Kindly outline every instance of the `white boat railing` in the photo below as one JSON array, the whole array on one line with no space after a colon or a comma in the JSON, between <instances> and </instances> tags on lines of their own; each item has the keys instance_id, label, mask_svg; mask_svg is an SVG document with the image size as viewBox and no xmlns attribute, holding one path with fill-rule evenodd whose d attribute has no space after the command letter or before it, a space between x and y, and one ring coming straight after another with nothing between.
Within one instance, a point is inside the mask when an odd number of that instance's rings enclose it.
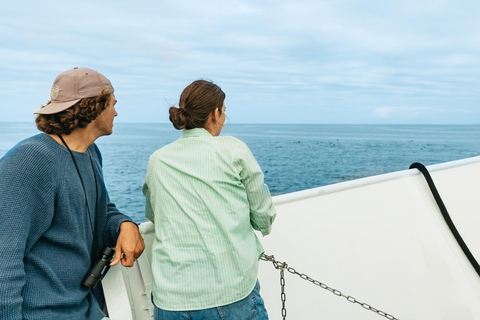
<instances>
[{"instance_id":1,"label":"white boat railing","mask_svg":"<svg viewBox=\"0 0 480 320\"><path fill-rule=\"evenodd\" d=\"M268 255L274 254L278 260L287 261L312 277L347 292L360 300L385 311L402 320L428 320L449 319L480 320L480 279L462 252L445 223L422 175L416 170L405 170L273 197L278 214L271 235L260 239ZM429 166L429 170L456 225L476 259L480 260L480 157ZM139 225L147 246L145 252L136 262L133 268L114 267L109 272L103 282L110 319L152 319L153 310L150 298L152 282L150 267L152 242L154 235L153 223L146 222ZM351 319L362 320L381 318L332 295L323 293L310 283L286 276L287 307L289 319ZM262 288L261 292L271 319L281 319L279 276L270 263L262 262L259 268L259 277Z\"/></svg>"}]
</instances>

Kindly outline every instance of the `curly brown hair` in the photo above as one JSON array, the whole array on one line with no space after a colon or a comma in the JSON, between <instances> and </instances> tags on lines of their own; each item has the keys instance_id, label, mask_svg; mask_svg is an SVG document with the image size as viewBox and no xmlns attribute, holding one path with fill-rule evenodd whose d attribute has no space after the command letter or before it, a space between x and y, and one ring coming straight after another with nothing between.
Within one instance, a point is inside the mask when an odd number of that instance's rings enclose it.
<instances>
[{"instance_id":1,"label":"curly brown hair","mask_svg":"<svg viewBox=\"0 0 480 320\"><path fill-rule=\"evenodd\" d=\"M76 128L84 128L91 122L96 119L101 112L109 105L111 97L111 92L104 90L101 95L89 98L84 98L71 107L61 112L54 114L38 114L35 121L38 129L43 132L49 134L64 134L69 135Z\"/></svg>"}]
</instances>

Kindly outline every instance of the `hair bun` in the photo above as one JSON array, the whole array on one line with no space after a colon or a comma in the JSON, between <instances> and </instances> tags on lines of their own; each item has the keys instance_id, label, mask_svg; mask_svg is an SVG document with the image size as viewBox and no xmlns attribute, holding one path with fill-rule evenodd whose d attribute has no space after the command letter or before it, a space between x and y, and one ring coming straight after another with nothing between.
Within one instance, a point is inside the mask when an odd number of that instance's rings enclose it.
<instances>
[{"instance_id":1,"label":"hair bun","mask_svg":"<svg viewBox=\"0 0 480 320\"><path fill-rule=\"evenodd\" d=\"M186 125L187 119L184 108L177 107L173 107L173 106L169 108L169 118L175 128L179 130L184 129Z\"/></svg>"}]
</instances>

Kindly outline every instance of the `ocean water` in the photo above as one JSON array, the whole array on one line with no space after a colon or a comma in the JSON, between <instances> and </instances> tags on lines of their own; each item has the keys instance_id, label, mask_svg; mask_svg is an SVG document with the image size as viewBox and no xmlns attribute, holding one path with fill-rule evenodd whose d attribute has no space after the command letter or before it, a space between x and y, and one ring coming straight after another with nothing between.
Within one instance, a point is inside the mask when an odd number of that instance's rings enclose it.
<instances>
[{"instance_id":1,"label":"ocean water","mask_svg":"<svg viewBox=\"0 0 480 320\"><path fill-rule=\"evenodd\" d=\"M227 124L221 135L232 135L244 141L250 148L261 166L272 195L277 195L399 170L406 170L414 161L428 165L480 155L480 126L476 125L302 125L290 124L286 125L268 124ZM114 135L98 138L97 144L102 152L104 165L104 174L110 197L117 207L138 222L144 221L144 198L141 191L149 155L156 150L178 138L181 132L174 129L171 124L133 124L119 123L114 125ZM20 140L39 132L33 123L0 123L0 158Z\"/></svg>"}]
</instances>

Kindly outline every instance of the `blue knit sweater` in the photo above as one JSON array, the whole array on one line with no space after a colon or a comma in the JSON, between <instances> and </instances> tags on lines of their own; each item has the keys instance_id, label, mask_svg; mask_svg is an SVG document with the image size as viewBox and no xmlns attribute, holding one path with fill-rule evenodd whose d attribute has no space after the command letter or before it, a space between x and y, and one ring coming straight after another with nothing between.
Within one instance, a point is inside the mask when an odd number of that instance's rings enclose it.
<instances>
[{"instance_id":1,"label":"blue knit sweater","mask_svg":"<svg viewBox=\"0 0 480 320\"><path fill-rule=\"evenodd\" d=\"M102 319L104 316L91 292L80 284L91 264L91 253L93 238L93 222L97 220L97 249L104 245L115 246L120 224L131 220L117 210L114 204L110 203L103 179L101 154L95 144L89 147L86 153L73 152L86 189L91 215L87 213L85 195L78 174L68 150L49 136L43 133L22 141L8 152L0 161L0 319Z\"/></svg>"}]
</instances>

